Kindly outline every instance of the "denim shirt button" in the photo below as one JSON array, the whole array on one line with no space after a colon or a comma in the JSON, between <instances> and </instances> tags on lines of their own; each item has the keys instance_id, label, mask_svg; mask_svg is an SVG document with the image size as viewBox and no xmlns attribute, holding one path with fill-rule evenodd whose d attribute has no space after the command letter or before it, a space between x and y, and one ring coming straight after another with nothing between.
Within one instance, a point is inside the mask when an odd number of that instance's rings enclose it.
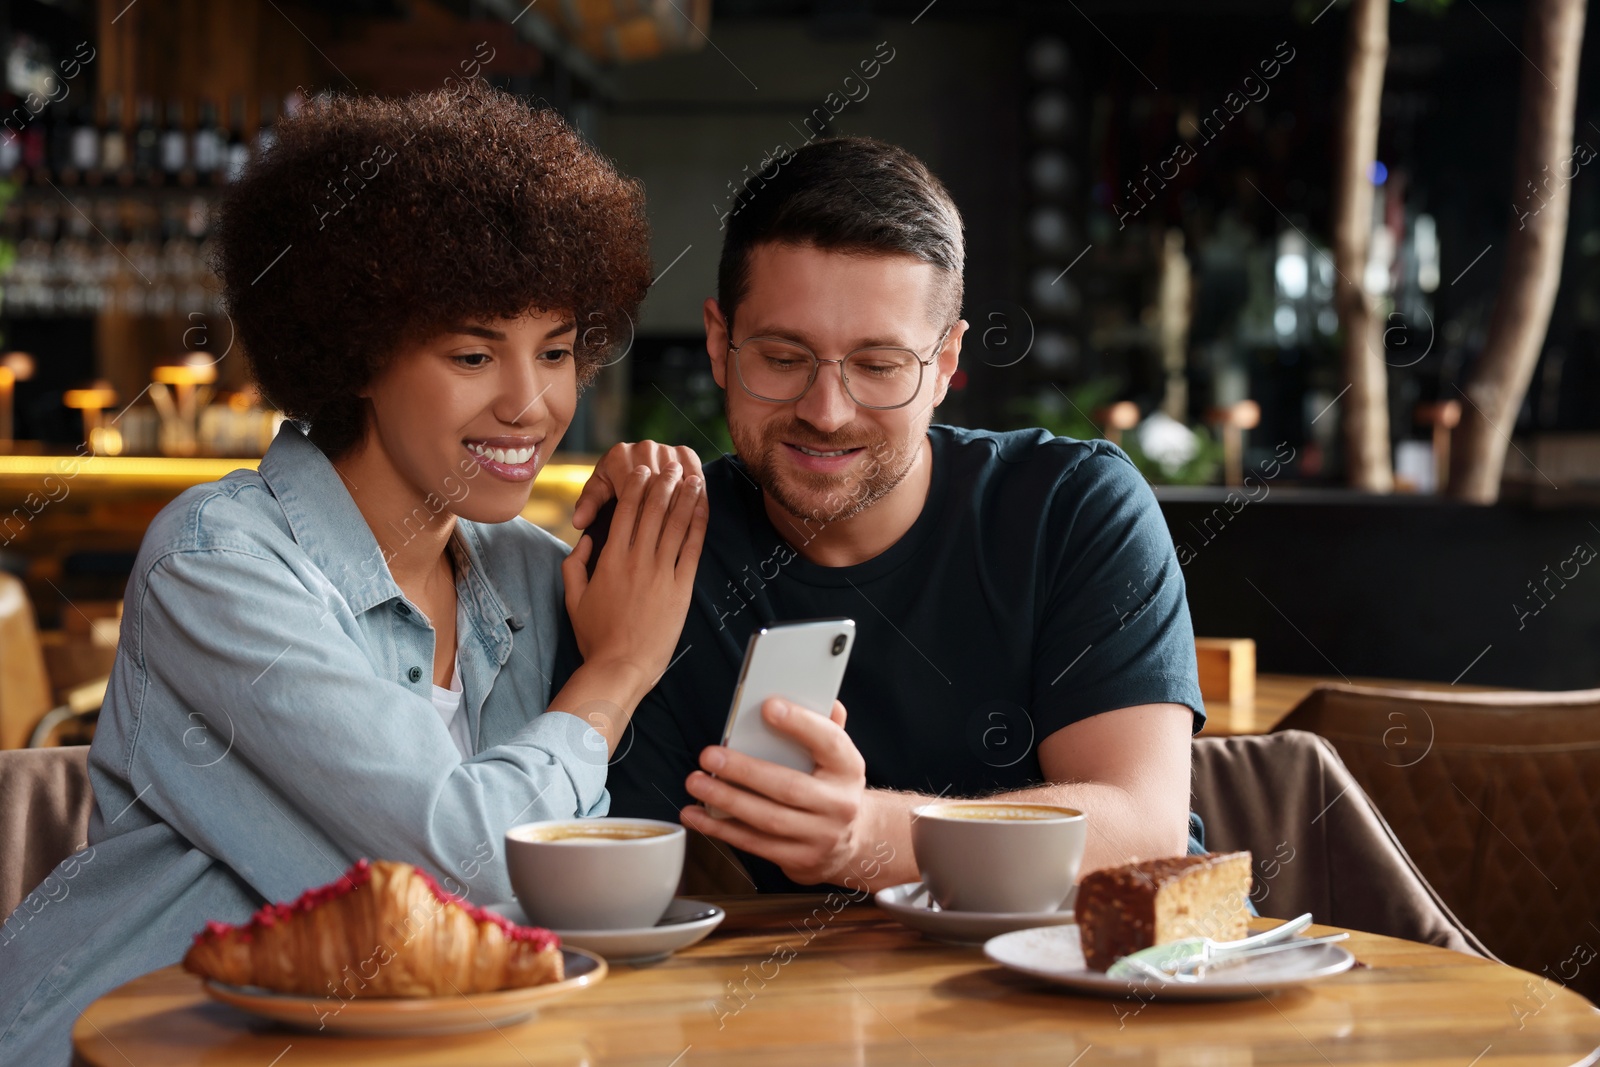
<instances>
[{"instance_id":1,"label":"denim shirt button","mask_svg":"<svg viewBox=\"0 0 1600 1067\"><path fill-rule=\"evenodd\" d=\"M402 601L397 601L395 605L395 611L399 616L406 617L411 615L411 610L409 606Z\"/></svg>"},{"instance_id":2,"label":"denim shirt button","mask_svg":"<svg viewBox=\"0 0 1600 1067\"><path fill-rule=\"evenodd\" d=\"M415 683L420 681L422 677L422 670L420 666L414 666L409 669L408 676L411 682Z\"/></svg>"}]
</instances>

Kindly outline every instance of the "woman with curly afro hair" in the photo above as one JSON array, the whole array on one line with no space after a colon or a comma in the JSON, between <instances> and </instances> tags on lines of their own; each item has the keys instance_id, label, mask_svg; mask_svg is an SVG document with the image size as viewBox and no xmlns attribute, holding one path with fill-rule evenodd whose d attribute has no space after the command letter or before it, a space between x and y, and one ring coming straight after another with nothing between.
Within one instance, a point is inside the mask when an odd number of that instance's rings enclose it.
<instances>
[{"instance_id":1,"label":"woman with curly afro hair","mask_svg":"<svg viewBox=\"0 0 1600 1067\"><path fill-rule=\"evenodd\" d=\"M59 866L7 921L0 936L0 1063L66 1064L75 1012L117 984L179 960L207 921L241 922L260 906L335 880L359 857L412 862L476 904L512 899L501 841L519 822L606 814L606 765L636 705L667 666L686 612L708 514L696 464L680 451L643 446L657 461L603 475L619 496L611 537L597 560L587 537L570 557L560 541L520 518L532 484L572 421L578 393L624 338L651 279L642 194L556 115L475 85L401 99L325 98L280 124L277 144L249 167L222 207L217 267L229 312L262 392L290 416L258 468L183 492L149 527L127 589L121 642L89 760L95 798L88 845ZM585 662L558 692L549 691L563 606Z\"/></svg>"}]
</instances>

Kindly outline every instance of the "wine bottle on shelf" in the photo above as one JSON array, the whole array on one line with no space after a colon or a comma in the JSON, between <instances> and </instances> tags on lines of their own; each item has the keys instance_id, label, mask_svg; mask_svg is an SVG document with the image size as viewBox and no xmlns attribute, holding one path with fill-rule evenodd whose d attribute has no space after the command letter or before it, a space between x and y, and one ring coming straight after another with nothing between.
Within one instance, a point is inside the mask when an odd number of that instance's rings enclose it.
<instances>
[{"instance_id":1,"label":"wine bottle on shelf","mask_svg":"<svg viewBox=\"0 0 1600 1067\"><path fill-rule=\"evenodd\" d=\"M100 159L101 135L95 124L95 117L92 103L84 102L78 108L71 132L70 147L70 163L83 180L91 184L97 184L101 177Z\"/></svg>"},{"instance_id":2,"label":"wine bottle on shelf","mask_svg":"<svg viewBox=\"0 0 1600 1067\"><path fill-rule=\"evenodd\" d=\"M100 170L105 183L125 183L130 175L127 137L123 128L121 94L111 93L105 99L105 117L100 139Z\"/></svg>"},{"instance_id":3,"label":"wine bottle on shelf","mask_svg":"<svg viewBox=\"0 0 1600 1067\"><path fill-rule=\"evenodd\" d=\"M46 133L44 123L38 118L34 118L23 130L21 140L21 164L30 181L39 185L45 185L48 177Z\"/></svg>"},{"instance_id":4,"label":"wine bottle on shelf","mask_svg":"<svg viewBox=\"0 0 1600 1067\"><path fill-rule=\"evenodd\" d=\"M192 165L198 182L204 185L219 180L223 162L223 151L224 145L222 133L218 126L216 106L209 100L203 98L199 104L196 125L192 139Z\"/></svg>"},{"instance_id":5,"label":"wine bottle on shelf","mask_svg":"<svg viewBox=\"0 0 1600 1067\"><path fill-rule=\"evenodd\" d=\"M8 129L0 129L0 181L13 180L22 165L22 140L18 133Z\"/></svg>"},{"instance_id":6,"label":"wine bottle on shelf","mask_svg":"<svg viewBox=\"0 0 1600 1067\"><path fill-rule=\"evenodd\" d=\"M179 98L171 98L167 104L166 124L160 135L160 166L165 184L175 186L192 181L188 140L184 128L184 106Z\"/></svg>"},{"instance_id":7,"label":"wine bottle on shelf","mask_svg":"<svg viewBox=\"0 0 1600 1067\"><path fill-rule=\"evenodd\" d=\"M156 185L160 183L160 133L156 125L156 106L153 100L147 97L139 99L137 124L133 138L133 156L132 167L134 180L142 184Z\"/></svg>"},{"instance_id":8,"label":"wine bottle on shelf","mask_svg":"<svg viewBox=\"0 0 1600 1067\"><path fill-rule=\"evenodd\" d=\"M50 179L60 184L77 184L80 175L73 162L73 146L74 124L66 111L56 106L49 106L39 117L47 122L47 160L46 165Z\"/></svg>"},{"instance_id":9,"label":"wine bottle on shelf","mask_svg":"<svg viewBox=\"0 0 1600 1067\"><path fill-rule=\"evenodd\" d=\"M245 111L245 100L243 94L236 94L230 99L229 112L229 123L224 155L223 180L230 183L238 180L250 157L250 147L244 135Z\"/></svg>"}]
</instances>

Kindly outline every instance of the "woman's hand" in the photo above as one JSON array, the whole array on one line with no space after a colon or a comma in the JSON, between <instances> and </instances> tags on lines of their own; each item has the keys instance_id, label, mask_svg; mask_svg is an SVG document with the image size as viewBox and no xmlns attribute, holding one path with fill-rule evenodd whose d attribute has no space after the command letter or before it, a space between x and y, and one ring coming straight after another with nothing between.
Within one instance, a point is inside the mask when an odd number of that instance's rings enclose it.
<instances>
[{"instance_id":1,"label":"woman's hand","mask_svg":"<svg viewBox=\"0 0 1600 1067\"><path fill-rule=\"evenodd\" d=\"M591 668L607 679L626 716L664 673L680 635L689 604L709 513L702 479L697 473L684 477L682 468L675 462L658 474L642 463L622 477L615 516L592 578L586 569L595 544L586 533L562 566L566 604L586 672Z\"/></svg>"},{"instance_id":2,"label":"woman's hand","mask_svg":"<svg viewBox=\"0 0 1600 1067\"><path fill-rule=\"evenodd\" d=\"M698 453L686 446L669 446L650 441L636 442L623 442L615 445L600 459L575 504L572 525L579 530L587 529L603 506L618 495L617 487L641 465L656 473L664 473L677 467L685 477L702 475L702 468Z\"/></svg>"}]
</instances>

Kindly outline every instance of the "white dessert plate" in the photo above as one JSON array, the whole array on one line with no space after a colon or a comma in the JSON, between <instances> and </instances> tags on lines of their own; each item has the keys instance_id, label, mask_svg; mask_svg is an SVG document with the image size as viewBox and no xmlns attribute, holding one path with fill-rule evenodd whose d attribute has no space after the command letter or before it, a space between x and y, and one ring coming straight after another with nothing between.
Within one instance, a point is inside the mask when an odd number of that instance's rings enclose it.
<instances>
[{"instance_id":1,"label":"white dessert plate","mask_svg":"<svg viewBox=\"0 0 1600 1067\"><path fill-rule=\"evenodd\" d=\"M979 946L998 935L1016 930L1074 923L1073 906L1076 896L1076 886L1059 910L1051 912L1023 913L991 913L942 910L934 907L921 882L913 882L880 890L874 896L875 903L899 922L935 940L951 944Z\"/></svg>"},{"instance_id":2,"label":"white dessert plate","mask_svg":"<svg viewBox=\"0 0 1600 1067\"><path fill-rule=\"evenodd\" d=\"M465 1033L517 1023L535 1014L540 1007L597 984L607 975L607 962L590 952L562 947L565 978L561 982L495 992L434 997L365 997L359 994L349 998L284 994L252 986L235 986L207 979L202 985L207 994L244 1012L299 1029L362 1036L411 1036Z\"/></svg>"},{"instance_id":3,"label":"white dessert plate","mask_svg":"<svg viewBox=\"0 0 1600 1067\"><path fill-rule=\"evenodd\" d=\"M658 960L700 941L713 931L726 917L725 911L714 905L686 898L674 898L658 924L652 927L612 930L553 930L561 939L564 946L574 946L599 954L609 961L634 963ZM517 925L532 925L521 906L513 902L488 907ZM713 914L693 921L682 921L684 917L708 910Z\"/></svg>"},{"instance_id":4,"label":"white dessert plate","mask_svg":"<svg viewBox=\"0 0 1600 1067\"><path fill-rule=\"evenodd\" d=\"M984 945L985 956L1001 966L1081 992L1099 996L1175 1000L1207 1000L1240 999L1342 973L1356 964L1354 956L1338 944L1319 944L1300 949L1275 952L1212 969L1198 982L1150 979L1116 979L1086 967L1078 927L1074 924L1015 931L993 938Z\"/></svg>"}]
</instances>

